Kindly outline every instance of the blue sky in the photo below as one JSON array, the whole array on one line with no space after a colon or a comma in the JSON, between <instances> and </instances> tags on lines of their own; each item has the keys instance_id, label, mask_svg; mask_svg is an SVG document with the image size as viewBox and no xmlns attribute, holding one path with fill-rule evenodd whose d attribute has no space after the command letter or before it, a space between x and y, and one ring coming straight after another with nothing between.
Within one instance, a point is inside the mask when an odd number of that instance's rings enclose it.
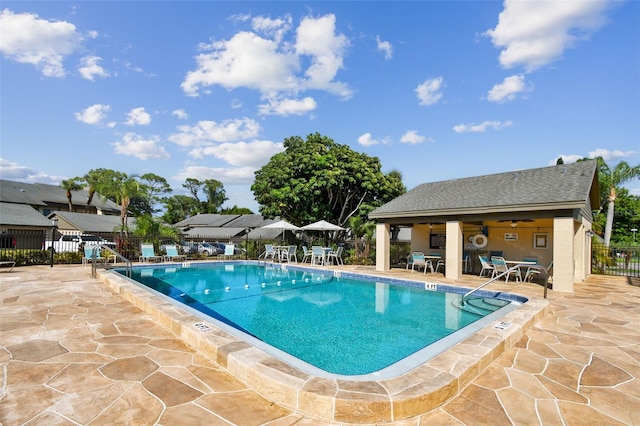
<instances>
[{"instance_id":1,"label":"blue sky","mask_svg":"<svg viewBox=\"0 0 640 426\"><path fill-rule=\"evenodd\" d=\"M96 168L109 168L132 174L154 173L167 179L176 194L187 193L181 186L187 177L221 180L230 199L224 206L238 205L259 211L250 189L255 171L281 150L284 138L318 132L357 151L381 158L383 171L400 170L408 190L421 183L552 165L560 155L567 162L600 155L612 166L621 161L640 165L640 2L634 1L509 1L337 2L147 1L3 2L0 14L1 87L0 102L0 178L54 184ZM625 185L640 196L639 180Z\"/></svg>"}]
</instances>

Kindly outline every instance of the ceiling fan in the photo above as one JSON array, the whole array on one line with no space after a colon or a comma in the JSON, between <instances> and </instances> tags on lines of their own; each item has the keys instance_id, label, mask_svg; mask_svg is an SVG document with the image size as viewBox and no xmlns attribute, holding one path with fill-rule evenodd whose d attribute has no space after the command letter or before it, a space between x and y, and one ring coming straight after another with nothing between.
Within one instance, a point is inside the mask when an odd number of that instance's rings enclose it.
<instances>
[{"instance_id":1,"label":"ceiling fan","mask_svg":"<svg viewBox=\"0 0 640 426\"><path fill-rule=\"evenodd\" d=\"M535 220L529 219L512 219L514 220L508 219L504 219L506 220L500 220L497 222L510 222L511 227L516 227L518 222L532 222Z\"/></svg>"}]
</instances>

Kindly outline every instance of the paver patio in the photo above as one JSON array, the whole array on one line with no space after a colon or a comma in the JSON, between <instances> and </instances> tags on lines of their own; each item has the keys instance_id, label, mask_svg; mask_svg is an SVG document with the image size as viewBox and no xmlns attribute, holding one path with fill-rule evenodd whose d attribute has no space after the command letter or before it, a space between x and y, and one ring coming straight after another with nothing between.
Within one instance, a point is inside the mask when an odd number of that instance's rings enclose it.
<instances>
[{"instance_id":1,"label":"paver patio","mask_svg":"<svg viewBox=\"0 0 640 426\"><path fill-rule=\"evenodd\" d=\"M102 281L90 278L89 268L76 265L56 265L53 269L46 266L17 267L11 272L0 272L0 422L4 425L87 425L91 424L190 425L322 425L328 422L303 416L270 401L268 395L260 395L220 366L179 339L152 317L110 290ZM585 284L577 284L573 294L549 292L550 306L545 316L533 326L515 346L511 347L450 401L421 416L397 422L402 425L449 424L474 425L542 424L546 425L621 424L640 425L640 288L623 277L591 276ZM541 297L541 287L531 284L507 287L528 297ZM388 275L416 279L418 274L393 269ZM476 277L466 277L465 287L480 283ZM447 282L441 274L428 276L431 281ZM508 288L496 282L490 289ZM368 268L343 267L363 272Z\"/></svg>"}]
</instances>

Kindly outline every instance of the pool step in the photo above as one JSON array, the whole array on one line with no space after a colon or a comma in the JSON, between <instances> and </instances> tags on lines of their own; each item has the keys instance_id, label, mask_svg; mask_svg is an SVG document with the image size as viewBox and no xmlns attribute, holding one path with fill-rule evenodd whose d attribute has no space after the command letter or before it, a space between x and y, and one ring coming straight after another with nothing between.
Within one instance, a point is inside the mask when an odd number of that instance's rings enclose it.
<instances>
[{"instance_id":1,"label":"pool step","mask_svg":"<svg viewBox=\"0 0 640 426\"><path fill-rule=\"evenodd\" d=\"M484 316L488 314L496 311L510 303L507 301L495 298L483 297L473 297L465 300L464 304L457 304L458 308L467 312L482 316Z\"/></svg>"}]
</instances>

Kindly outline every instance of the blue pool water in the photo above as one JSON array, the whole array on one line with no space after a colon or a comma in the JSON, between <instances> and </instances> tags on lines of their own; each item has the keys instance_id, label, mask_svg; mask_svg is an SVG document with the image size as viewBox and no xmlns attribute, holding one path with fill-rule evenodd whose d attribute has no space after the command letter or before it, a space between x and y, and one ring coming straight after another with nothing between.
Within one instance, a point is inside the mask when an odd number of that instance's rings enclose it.
<instances>
[{"instance_id":1,"label":"blue pool water","mask_svg":"<svg viewBox=\"0 0 640 426\"><path fill-rule=\"evenodd\" d=\"M378 279L372 281L353 274L337 275L329 271L246 262L226 262L134 268L131 278L200 312L254 340L261 341L321 370L338 375L366 375L386 368L482 319L476 310L469 312L458 307L463 294L424 290L425 283Z\"/></svg>"}]
</instances>

